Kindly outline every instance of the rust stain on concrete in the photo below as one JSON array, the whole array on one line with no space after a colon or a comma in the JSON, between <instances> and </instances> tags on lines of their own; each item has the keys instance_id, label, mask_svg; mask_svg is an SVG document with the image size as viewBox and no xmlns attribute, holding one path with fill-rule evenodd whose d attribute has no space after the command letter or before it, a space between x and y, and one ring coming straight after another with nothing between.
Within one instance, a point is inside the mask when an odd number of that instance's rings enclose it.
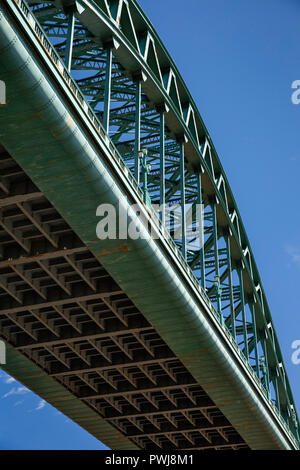
<instances>
[{"instance_id":1,"label":"rust stain on concrete","mask_svg":"<svg viewBox=\"0 0 300 470\"><path fill-rule=\"evenodd\" d=\"M124 245L120 245L120 246L115 248L115 249L111 251L104 249L102 250L100 254L103 255L108 255L116 253L121 251L126 252L130 251L129 250L128 246Z\"/></svg>"},{"instance_id":2,"label":"rust stain on concrete","mask_svg":"<svg viewBox=\"0 0 300 470\"><path fill-rule=\"evenodd\" d=\"M124 245L122 245L116 249L118 250L116 251L123 251L128 252L129 250L128 246Z\"/></svg>"}]
</instances>

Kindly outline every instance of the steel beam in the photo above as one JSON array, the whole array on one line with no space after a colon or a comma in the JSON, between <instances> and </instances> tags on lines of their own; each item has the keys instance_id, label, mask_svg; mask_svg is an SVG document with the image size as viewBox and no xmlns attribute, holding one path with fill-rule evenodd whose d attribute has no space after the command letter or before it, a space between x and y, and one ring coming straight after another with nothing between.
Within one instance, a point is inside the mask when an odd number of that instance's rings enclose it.
<instances>
[{"instance_id":1,"label":"steel beam","mask_svg":"<svg viewBox=\"0 0 300 470\"><path fill-rule=\"evenodd\" d=\"M137 389L124 390L120 390L115 392L110 392L79 396L80 400L101 399L105 399L108 397L113 397L142 394L148 394L154 392L177 390L181 390L190 387L200 387L196 382L191 381L187 383L179 383L175 385L174 384L166 385L159 385L155 387L140 387Z\"/></svg>"},{"instance_id":2,"label":"steel beam","mask_svg":"<svg viewBox=\"0 0 300 470\"><path fill-rule=\"evenodd\" d=\"M165 114L163 110L161 110L160 113L160 217L163 224L164 226L165 222L165 176L165 121Z\"/></svg>"},{"instance_id":3,"label":"steel beam","mask_svg":"<svg viewBox=\"0 0 300 470\"><path fill-rule=\"evenodd\" d=\"M205 270L205 256L204 233L204 222L203 205L202 190L201 171L196 174L197 184L197 203L199 206L199 217L198 224L199 236L198 234L199 242L199 249L200 271L200 282L203 289L207 288L206 287Z\"/></svg>"},{"instance_id":4,"label":"steel beam","mask_svg":"<svg viewBox=\"0 0 300 470\"><path fill-rule=\"evenodd\" d=\"M220 272L219 263L218 240L218 226L216 208L217 203L215 199L211 202L212 212L212 217L213 225L212 225L214 245L214 259L215 281L215 285L217 296L217 309L220 316L221 323L223 324L224 320L222 312L222 305L220 289Z\"/></svg>"},{"instance_id":5,"label":"steel beam","mask_svg":"<svg viewBox=\"0 0 300 470\"><path fill-rule=\"evenodd\" d=\"M184 143L183 139L179 144L180 167L180 188L181 220L181 231L182 255L185 260L187 253L186 244L186 222L185 199L185 160Z\"/></svg>"},{"instance_id":6,"label":"steel beam","mask_svg":"<svg viewBox=\"0 0 300 470\"><path fill-rule=\"evenodd\" d=\"M139 157L141 137L141 79L137 77L136 81L136 85L135 108L135 133L134 152L135 156L134 173L135 178L139 183L140 177L140 168Z\"/></svg>"},{"instance_id":7,"label":"steel beam","mask_svg":"<svg viewBox=\"0 0 300 470\"><path fill-rule=\"evenodd\" d=\"M65 64L69 72L71 71L72 60L73 48L74 33L75 21L75 15L73 9L69 11L68 16L68 25L67 36L65 54Z\"/></svg>"},{"instance_id":8,"label":"steel beam","mask_svg":"<svg viewBox=\"0 0 300 470\"><path fill-rule=\"evenodd\" d=\"M256 325L255 310L254 301L250 301L249 304L250 311L252 320L253 336L254 345L255 363L255 371L258 378L260 378L259 358L258 344L257 331Z\"/></svg>"},{"instance_id":9,"label":"steel beam","mask_svg":"<svg viewBox=\"0 0 300 470\"><path fill-rule=\"evenodd\" d=\"M241 305L242 318L243 334L243 338L244 346L243 350L245 357L249 360L248 342L246 318L245 305L244 285L243 280L242 267L238 265L237 270L237 271L239 279L240 295Z\"/></svg>"},{"instance_id":10,"label":"steel beam","mask_svg":"<svg viewBox=\"0 0 300 470\"><path fill-rule=\"evenodd\" d=\"M232 275L231 253L230 244L230 235L228 232L225 236L225 240L227 252L228 277L229 290L230 310L230 323L231 333L234 339L235 341L236 339L236 331L235 316L236 318L235 311L233 294Z\"/></svg>"},{"instance_id":11,"label":"steel beam","mask_svg":"<svg viewBox=\"0 0 300 470\"><path fill-rule=\"evenodd\" d=\"M113 56L112 51L112 47L108 45L106 52L106 62L105 83L104 102L103 125L104 129L108 136L109 133L110 115L111 88L112 74L112 60Z\"/></svg>"},{"instance_id":12,"label":"steel beam","mask_svg":"<svg viewBox=\"0 0 300 470\"><path fill-rule=\"evenodd\" d=\"M102 361L97 365L87 368L81 368L75 367L68 370L62 370L59 368L57 368L61 370L56 371L52 369L48 376L56 377L79 374L93 372L108 370L120 367L131 367L148 364L154 364L177 359L177 357L169 353L162 357L157 357L146 359L135 359L125 362L123 361L104 365Z\"/></svg>"}]
</instances>

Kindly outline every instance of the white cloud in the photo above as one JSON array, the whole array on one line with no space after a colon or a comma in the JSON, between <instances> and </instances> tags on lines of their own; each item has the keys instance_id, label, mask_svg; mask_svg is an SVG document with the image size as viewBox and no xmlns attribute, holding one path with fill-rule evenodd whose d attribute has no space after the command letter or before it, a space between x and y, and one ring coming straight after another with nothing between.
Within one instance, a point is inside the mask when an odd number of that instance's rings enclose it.
<instances>
[{"instance_id":1,"label":"white cloud","mask_svg":"<svg viewBox=\"0 0 300 470\"><path fill-rule=\"evenodd\" d=\"M29 391L26 387L22 387L23 386L19 387L14 387L8 392L2 396L2 398L6 398L13 395L22 395L29 392Z\"/></svg>"},{"instance_id":2,"label":"white cloud","mask_svg":"<svg viewBox=\"0 0 300 470\"><path fill-rule=\"evenodd\" d=\"M36 410L40 410L44 408L46 404L45 400L41 399L43 400L40 400L36 408L34 409Z\"/></svg>"},{"instance_id":3,"label":"white cloud","mask_svg":"<svg viewBox=\"0 0 300 470\"><path fill-rule=\"evenodd\" d=\"M21 400L16 402L15 401L14 406L18 406L22 404L24 401L25 400Z\"/></svg>"},{"instance_id":4,"label":"white cloud","mask_svg":"<svg viewBox=\"0 0 300 470\"><path fill-rule=\"evenodd\" d=\"M16 382L16 380L8 374L5 372L1 373L0 371L0 377L6 384L10 384L14 382Z\"/></svg>"},{"instance_id":5,"label":"white cloud","mask_svg":"<svg viewBox=\"0 0 300 470\"><path fill-rule=\"evenodd\" d=\"M45 400L41 399L40 399L36 407L32 409L27 410L27 412L31 413L35 411L38 411L44 408L46 405L47 404Z\"/></svg>"},{"instance_id":6,"label":"white cloud","mask_svg":"<svg viewBox=\"0 0 300 470\"><path fill-rule=\"evenodd\" d=\"M286 249L287 254L289 255L290 259L292 262L300 267L300 248L293 246L287 246Z\"/></svg>"},{"instance_id":7,"label":"white cloud","mask_svg":"<svg viewBox=\"0 0 300 470\"><path fill-rule=\"evenodd\" d=\"M8 377L5 381L6 384L9 384L15 382L15 379L12 377Z\"/></svg>"}]
</instances>

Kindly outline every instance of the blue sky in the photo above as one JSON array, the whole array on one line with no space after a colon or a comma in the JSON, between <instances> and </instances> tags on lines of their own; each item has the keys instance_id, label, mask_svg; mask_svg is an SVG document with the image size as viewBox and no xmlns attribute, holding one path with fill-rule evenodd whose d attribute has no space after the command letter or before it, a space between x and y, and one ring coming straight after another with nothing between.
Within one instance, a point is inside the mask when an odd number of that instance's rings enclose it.
<instances>
[{"instance_id":1,"label":"blue sky","mask_svg":"<svg viewBox=\"0 0 300 470\"><path fill-rule=\"evenodd\" d=\"M154 25L181 72L193 96L216 147L226 172L242 216L262 278L287 368L295 399L300 412L300 367L291 362L291 343L300 338L299 305L300 243L299 204L300 188L299 181L300 159L300 105L293 105L291 83L300 78L300 5L298 0L173 0L140 0L141 5ZM2 372L0 379L0 449L100 449L102 444L32 393L22 389L20 384L8 381L8 376Z\"/></svg>"}]
</instances>

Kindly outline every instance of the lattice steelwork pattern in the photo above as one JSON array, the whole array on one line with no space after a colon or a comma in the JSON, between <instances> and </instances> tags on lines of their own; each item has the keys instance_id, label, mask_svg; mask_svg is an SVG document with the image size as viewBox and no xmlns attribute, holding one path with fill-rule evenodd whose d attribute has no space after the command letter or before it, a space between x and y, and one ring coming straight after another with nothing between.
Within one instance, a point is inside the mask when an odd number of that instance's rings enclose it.
<instances>
[{"instance_id":1,"label":"lattice steelwork pattern","mask_svg":"<svg viewBox=\"0 0 300 470\"><path fill-rule=\"evenodd\" d=\"M143 14L136 1L130 0L96 0L92 5L87 1L78 2L57 0L42 2L28 1L32 11L74 79L120 155L132 172L144 195L144 202L149 205L160 204L163 208L159 216L165 221L165 204L190 204L194 210L196 204L202 204L203 209L198 220L200 238L199 249L189 249L196 241L183 223L181 236L176 242L182 254L219 316L221 322L228 329L261 382L262 389L274 404L294 433L298 434L298 421L281 354L268 306L254 259L239 213L216 151L196 107L171 59L161 43L152 26ZM24 12L27 8L25 2L21 2ZM37 29L45 48L45 40Z\"/></svg>"},{"instance_id":2,"label":"lattice steelwork pattern","mask_svg":"<svg viewBox=\"0 0 300 470\"><path fill-rule=\"evenodd\" d=\"M182 259L190 271L192 277L202 286L203 296L207 299L223 327L229 332L241 351L244 359L256 374L262 391L298 440L299 421L271 315L255 261L239 212L218 155L195 104L176 67L150 23L135 0L54 0L45 2L16 0L16 3L58 72L63 78L84 110L89 121L102 135L109 135L112 153L131 170L127 179L138 188L149 210L156 204L161 204L160 218L163 225L165 218L165 204L180 204L183 212L184 204L190 204L196 215L194 222L199 228L197 241L183 222L180 238L175 240ZM68 252L56 263L48 259L37 261L33 272L4 271L10 279L30 278L35 295L43 295L45 291L44 280L38 276L43 270L68 295L67 289L80 278L83 285L93 293L93 284L96 270L90 269L90 278L84 279L87 266L90 262L87 253ZM19 228L5 224L15 240L26 250L26 241L19 237ZM52 247L55 242L46 222L44 237ZM66 318L73 321L74 311L83 309L77 304L68 309ZM30 220L30 199L28 204L22 204L21 213ZM122 338L123 348L131 350L131 340ZM17 287L9 290L16 302L19 294ZM113 301L119 302L124 294L116 292ZM196 204L203 205L199 216L195 210ZM89 311L84 300L80 300L87 316ZM101 307L91 307L94 297L88 297L89 309ZM11 288L4 275L3 288ZM104 299L102 309L110 308ZM199 250L190 247L199 243Z\"/></svg>"}]
</instances>

